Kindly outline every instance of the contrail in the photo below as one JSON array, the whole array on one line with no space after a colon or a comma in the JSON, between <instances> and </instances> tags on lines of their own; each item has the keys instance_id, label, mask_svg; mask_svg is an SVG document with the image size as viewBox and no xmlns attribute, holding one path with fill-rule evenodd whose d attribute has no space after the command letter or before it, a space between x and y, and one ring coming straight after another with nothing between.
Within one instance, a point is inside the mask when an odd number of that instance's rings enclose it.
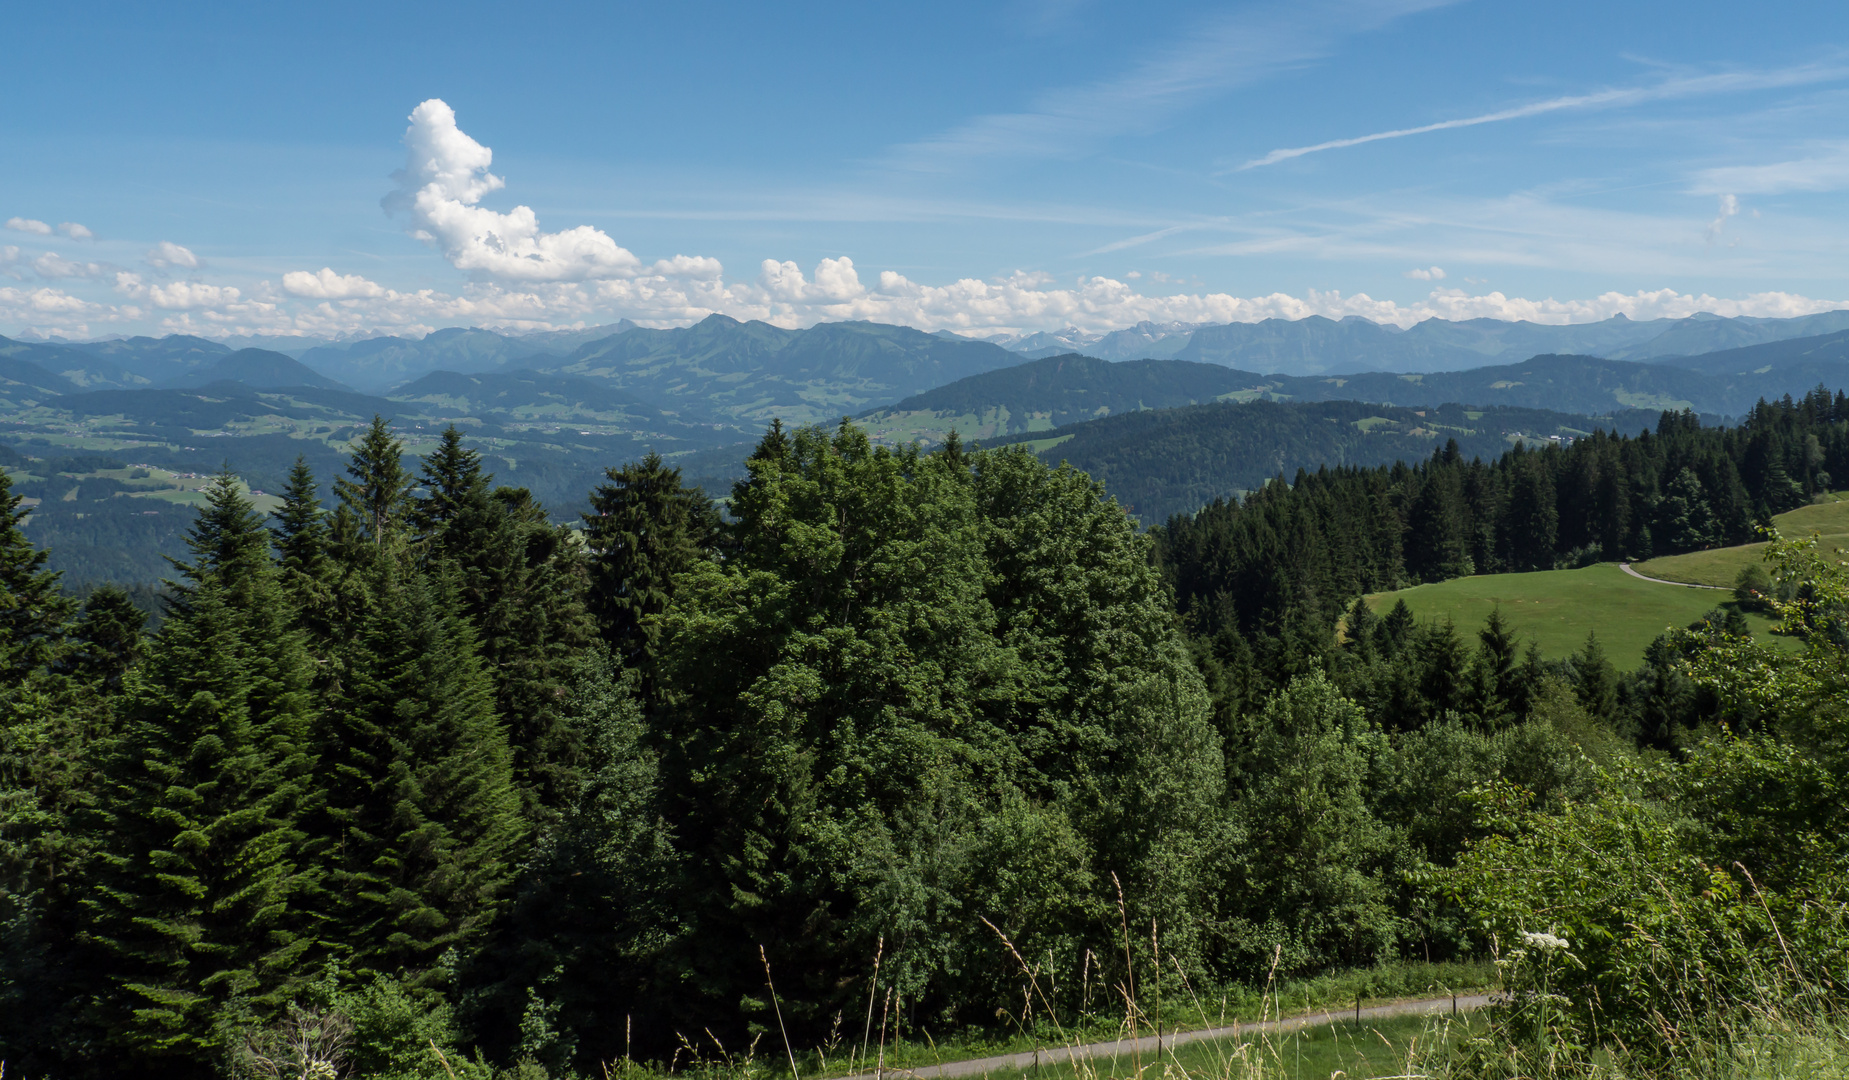
<instances>
[{"instance_id":1,"label":"contrail","mask_svg":"<svg viewBox=\"0 0 1849 1080\"><path fill-rule=\"evenodd\" d=\"M1566 96L1480 115L1324 142L1309 146L1279 149L1227 171L1244 171L1324 151L1380 141L1522 118L1567 109L1629 104L1645 101L1720 92L1753 90L1839 80L1849 72L1839 66L1808 65L1779 71L1730 73L1674 79L1653 86L1607 90L1589 94Z\"/></svg>"}]
</instances>

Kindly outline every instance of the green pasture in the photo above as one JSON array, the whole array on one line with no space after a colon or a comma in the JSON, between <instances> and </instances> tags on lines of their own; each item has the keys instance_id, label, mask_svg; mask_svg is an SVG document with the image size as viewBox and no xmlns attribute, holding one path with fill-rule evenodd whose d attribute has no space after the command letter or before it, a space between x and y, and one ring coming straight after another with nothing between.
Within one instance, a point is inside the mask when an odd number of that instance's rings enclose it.
<instances>
[{"instance_id":1,"label":"green pasture","mask_svg":"<svg viewBox=\"0 0 1849 1080\"><path fill-rule=\"evenodd\" d=\"M1742 568L1762 558L1766 544L1758 543L1664 557L1633 564L1640 573L1668 580L1732 588ZM1824 549L1849 548L1849 493L1832 493L1818 502L1774 517L1773 522L1784 538L1799 539L1817 535Z\"/></svg>"},{"instance_id":2,"label":"green pasture","mask_svg":"<svg viewBox=\"0 0 1849 1080\"><path fill-rule=\"evenodd\" d=\"M1667 629L1687 626L1714 608L1732 604L1730 593L1679 585L1648 582L1625 574L1617 564L1607 563L1579 569L1464 577L1366 597L1370 608L1383 615L1402 599L1420 620L1450 619L1464 635L1473 634L1498 606L1507 622L1525 641L1534 641L1547 659L1563 658L1581 648L1589 632L1595 632L1612 662L1621 669L1637 667L1648 644ZM1773 622L1760 614L1747 613L1748 623L1757 637L1769 629Z\"/></svg>"}]
</instances>

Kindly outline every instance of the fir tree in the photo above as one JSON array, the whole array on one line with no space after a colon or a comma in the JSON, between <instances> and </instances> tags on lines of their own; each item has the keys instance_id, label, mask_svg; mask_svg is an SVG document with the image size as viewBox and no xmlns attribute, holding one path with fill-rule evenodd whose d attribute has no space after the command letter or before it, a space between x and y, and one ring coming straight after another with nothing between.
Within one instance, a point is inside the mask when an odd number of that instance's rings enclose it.
<instances>
[{"instance_id":1,"label":"fir tree","mask_svg":"<svg viewBox=\"0 0 1849 1080\"><path fill-rule=\"evenodd\" d=\"M583 752L581 737L562 710L575 657L596 635L584 602L585 580L582 547L568 530L551 524L544 510L524 488L491 488L492 477L482 471L480 455L462 445L460 432L452 426L445 431L437 451L426 458L420 482L426 493L411 510L417 541L432 572L451 574L463 614L474 628L481 660L493 683L495 712L508 724L515 776L528 816L558 810L576 785Z\"/></svg>"},{"instance_id":2,"label":"fir tree","mask_svg":"<svg viewBox=\"0 0 1849 1080\"><path fill-rule=\"evenodd\" d=\"M424 542L436 544L451 558L471 538L478 539L483 521L468 522L469 518L485 518L491 515L490 494L492 476L483 472L479 453L463 445L461 430L449 424L441 435L438 449L424 459L419 483L426 493L413 503L410 516L416 533Z\"/></svg>"},{"instance_id":3,"label":"fir tree","mask_svg":"<svg viewBox=\"0 0 1849 1080\"><path fill-rule=\"evenodd\" d=\"M184 1073L216 1052L220 1036L215 1017L234 999L259 1018L276 1012L298 986L311 956L315 870L303 860L304 838L299 826L309 773L309 662L267 555L267 538L250 506L229 478L220 476L190 538L197 562L181 565L191 584L124 690L123 731L108 767L109 793L99 823L101 872L85 901L88 939L110 977L99 1007L115 1044L145 1073L164 1068Z\"/></svg>"},{"instance_id":4,"label":"fir tree","mask_svg":"<svg viewBox=\"0 0 1849 1080\"><path fill-rule=\"evenodd\" d=\"M1574 686L1583 707L1592 715L1601 720L1608 721L1613 717L1617 703L1618 676L1616 670L1607 657L1594 632L1589 632L1584 647L1571 658Z\"/></svg>"},{"instance_id":5,"label":"fir tree","mask_svg":"<svg viewBox=\"0 0 1849 1080\"><path fill-rule=\"evenodd\" d=\"M498 910L522 829L505 733L493 713L492 685L480 665L473 633L446 578L417 572L403 551L387 551L372 571L367 608L344 657L348 684L323 721L317 783L326 800L317 830L324 842L334 909L329 934L358 967L427 973L448 948L469 946Z\"/></svg>"},{"instance_id":6,"label":"fir tree","mask_svg":"<svg viewBox=\"0 0 1849 1080\"><path fill-rule=\"evenodd\" d=\"M197 586L208 578L216 577L221 588L243 596L250 585L273 584L269 537L237 478L226 466L201 490L208 502L199 511L185 539L193 558L190 562L168 558L184 580L171 584L175 599L169 605L183 610Z\"/></svg>"},{"instance_id":7,"label":"fir tree","mask_svg":"<svg viewBox=\"0 0 1849 1080\"><path fill-rule=\"evenodd\" d=\"M605 639L625 662L633 664L652 651L657 632L650 618L665 611L674 593L674 578L689 569L713 547L718 531L718 516L703 492L682 486L680 470L665 466L659 456L651 453L641 463L606 470L607 482L592 492L592 513L584 515L588 542L592 552L590 602ZM751 458L755 462L775 463L787 453L787 438L779 425L774 425Z\"/></svg>"},{"instance_id":8,"label":"fir tree","mask_svg":"<svg viewBox=\"0 0 1849 1080\"><path fill-rule=\"evenodd\" d=\"M281 507L273 515L276 519L274 544L277 560L291 588L301 588L300 581L318 582L323 574L329 546L329 527L318 495L316 480L305 458L298 456L290 472Z\"/></svg>"},{"instance_id":9,"label":"fir tree","mask_svg":"<svg viewBox=\"0 0 1849 1080\"><path fill-rule=\"evenodd\" d=\"M119 689L126 673L143 654L145 641L143 633L147 615L134 605L127 592L117 585L107 584L96 588L85 600L71 634L73 650L61 666L79 679L98 682L104 691L112 693Z\"/></svg>"},{"instance_id":10,"label":"fir tree","mask_svg":"<svg viewBox=\"0 0 1849 1080\"><path fill-rule=\"evenodd\" d=\"M11 493L11 480L4 468L0 468L0 685L18 685L32 670L44 667L58 652L74 605L59 592L59 575L44 568L50 553L36 548L25 536L21 525L30 512L20 508L21 498Z\"/></svg>"},{"instance_id":11,"label":"fir tree","mask_svg":"<svg viewBox=\"0 0 1849 1080\"><path fill-rule=\"evenodd\" d=\"M375 547L382 545L388 532L400 522L408 507L409 495L415 481L402 465L403 446L382 417L375 415L371 425L355 447L347 470L349 478L336 479L335 488L344 505L351 508L362 536Z\"/></svg>"}]
</instances>

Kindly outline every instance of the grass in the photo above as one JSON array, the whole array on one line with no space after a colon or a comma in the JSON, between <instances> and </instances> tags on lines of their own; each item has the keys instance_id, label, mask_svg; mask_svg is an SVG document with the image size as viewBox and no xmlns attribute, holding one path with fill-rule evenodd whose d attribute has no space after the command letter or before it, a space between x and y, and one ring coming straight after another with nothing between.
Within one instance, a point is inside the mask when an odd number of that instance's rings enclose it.
<instances>
[{"instance_id":1,"label":"grass","mask_svg":"<svg viewBox=\"0 0 1849 1080\"><path fill-rule=\"evenodd\" d=\"M1669 580L1731 588L1744 567L1761 559L1766 544L1758 543L1658 558L1634 564L1640 573ZM1786 538L1801 538L1818 534L1823 548L1849 547L1849 493L1831 493L1815 503L1774 517L1773 523Z\"/></svg>"},{"instance_id":2,"label":"grass","mask_svg":"<svg viewBox=\"0 0 1849 1080\"><path fill-rule=\"evenodd\" d=\"M1464 635L1474 633L1497 606L1517 635L1538 645L1545 658L1562 658L1582 648L1589 632L1595 632L1612 662L1621 669L1632 669L1640 663L1647 645L1667 629L1687 626L1714 608L1732 604L1728 593L1643 581L1624 573L1617 564L1605 563L1581 569L1472 576L1368 596L1371 609L1383 615L1402 599L1420 620L1450 619ZM1770 629L1772 620L1751 612L1746 619L1756 636Z\"/></svg>"},{"instance_id":3,"label":"grass","mask_svg":"<svg viewBox=\"0 0 1849 1080\"><path fill-rule=\"evenodd\" d=\"M1198 1030L1276 1017L1352 1008L1358 995L1369 1006L1395 1001L1483 992L1495 984L1495 968L1484 960L1446 963L1401 962L1258 987L1234 986L1193 995L1168 990L1162 1001L1161 1028L1164 1033ZM890 1071L1031 1051L1035 1049L1114 1040L1128 1035L1122 1011L1111 1012L1102 990L1096 1002L1108 1011L1078 1017L1064 1016L1056 1026L1039 1015L1030 1030L973 1029L959 1032L923 1031L905 1039L887 1041L884 1050L886 1068ZM823 1062L810 1053L803 1075L839 1076L845 1074L849 1048L840 1048ZM1231 1040L1207 1040L1177 1048L1175 1053L1207 1061ZM1153 1035L1152 1001L1143 1001L1139 1036ZM1301 1043L1307 1048L1317 1037L1307 1030ZM1293 1035L1271 1035L1272 1040L1290 1040ZM1316 1053L1334 1053L1319 1043ZM1096 1059L1092 1065L1100 1068L1108 1059ZM1264 1036L1241 1036L1244 1043ZM1072 1064L1062 1068L1070 1076ZM1328 1076L1307 1071L1303 1075Z\"/></svg>"},{"instance_id":4,"label":"grass","mask_svg":"<svg viewBox=\"0 0 1849 1080\"><path fill-rule=\"evenodd\" d=\"M1067 1062L972 1075L1052 1078L1080 1076L1084 1080L1136 1080L1161 1075L1197 1078L1265 1077L1280 1080L1305 1080L1339 1076L1356 1079L1402 1075L1410 1047L1430 1039L1445 1026L1428 1017L1409 1016L1356 1024L1351 1020L1316 1025L1285 1033L1242 1033L1239 1037L1191 1042L1154 1054L1092 1057L1080 1063Z\"/></svg>"}]
</instances>

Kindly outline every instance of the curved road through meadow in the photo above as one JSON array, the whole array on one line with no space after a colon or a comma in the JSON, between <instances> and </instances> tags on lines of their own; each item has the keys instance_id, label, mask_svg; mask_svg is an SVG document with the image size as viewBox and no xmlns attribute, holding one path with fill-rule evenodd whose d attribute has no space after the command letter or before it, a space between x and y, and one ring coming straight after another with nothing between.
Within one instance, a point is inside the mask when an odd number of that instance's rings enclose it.
<instances>
[{"instance_id":1,"label":"curved road through meadow","mask_svg":"<svg viewBox=\"0 0 1849 1080\"><path fill-rule=\"evenodd\" d=\"M1225 1039L1261 1033L1289 1033L1308 1027L1355 1019L1357 1014L1353 1008L1314 1012L1292 1017L1190 1031L1066 1047L1051 1047L1038 1050L908 1069L888 1068L883 1073L906 1080L946 1080L992 1073L1013 1072L1093 1058L1129 1057L1137 1053L1159 1055L1177 1046L1198 1041ZM1396 1002L1359 1009L1359 1017L1362 1021L1410 1016L1439 1015L1455 1010L1462 1012L1483 1007L1491 1001L1488 995L1479 994ZM853 1080L875 1076L871 1070L854 1074Z\"/></svg>"},{"instance_id":2,"label":"curved road through meadow","mask_svg":"<svg viewBox=\"0 0 1849 1080\"><path fill-rule=\"evenodd\" d=\"M1620 567L1627 574L1635 578L1645 581L1698 589L1711 589L1723 591L1729 591L1725 587L1704 585L1684 582L1673 581L1646 576L1636 571L1629 562L1621 562Z\"/></svg>"}]
</instances>

